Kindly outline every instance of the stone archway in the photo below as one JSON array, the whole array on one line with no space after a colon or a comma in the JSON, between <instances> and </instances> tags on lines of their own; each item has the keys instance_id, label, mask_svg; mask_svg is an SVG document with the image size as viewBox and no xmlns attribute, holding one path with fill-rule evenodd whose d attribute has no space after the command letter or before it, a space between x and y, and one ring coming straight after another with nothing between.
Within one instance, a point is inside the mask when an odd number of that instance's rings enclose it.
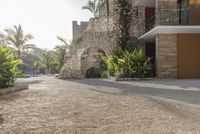
<instances>
[{"instance_id":1,"label":"stone archway","mask_svg":"<svg viewBox=\"0 0 200 134\"><path fill-rule=\"evenodd\" d=\"M81 58L81 67L82 73L85 78L99 78L101 77L101 73L103 69L104 65L103 67L100 57L102 55L106 55L105 51L101 50L103 49L93 48L87 48L82 54L80 58Z\"/></svg>"}]
</instances>

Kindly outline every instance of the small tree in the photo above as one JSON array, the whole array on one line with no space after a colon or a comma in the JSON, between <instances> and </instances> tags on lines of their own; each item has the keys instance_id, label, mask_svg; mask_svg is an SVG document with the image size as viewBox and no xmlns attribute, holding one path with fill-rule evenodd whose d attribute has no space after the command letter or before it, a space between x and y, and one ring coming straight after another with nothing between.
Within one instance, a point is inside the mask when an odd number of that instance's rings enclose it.
<instances>
[{"instance_id":1,"label":"small tree","mask_svg":"<svg viewBox=\"0 0 200 134\"><path fill-rule=\"evenodd\" d=\"M15 84L15 80L16 76L20 74L20 73L17 68L17 65L21 64L23 62L20 60L16 60L15 61L14 56L11 51L8 47L2 45L1 47L0 45L0 88L5 88L11 86L13 86Z\"/></svg>"}]
</instances>

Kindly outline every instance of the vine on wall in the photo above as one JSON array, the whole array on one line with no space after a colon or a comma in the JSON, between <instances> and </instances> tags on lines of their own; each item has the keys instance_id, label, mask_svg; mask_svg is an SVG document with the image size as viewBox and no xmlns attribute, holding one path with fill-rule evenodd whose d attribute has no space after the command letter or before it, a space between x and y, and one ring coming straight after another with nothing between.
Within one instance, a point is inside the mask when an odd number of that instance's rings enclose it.
<instances>
[{"instance_id":1,"label":"vine on wall","mask_svg":"<svg viewBox=\"0 0 200 134\"><path fill-rule=\"evenodd\" d=\"M130 36L130 30L132 17L131 6L132 6L130 2L128 1L130 0L118 0L119 8L120 9L119 12L120 17L119 18L119 22L120 26L121 36L119 40L119 46L124 50L126 47L127 42L129 41L131 37Z\"/></svg>"}]
</instances>

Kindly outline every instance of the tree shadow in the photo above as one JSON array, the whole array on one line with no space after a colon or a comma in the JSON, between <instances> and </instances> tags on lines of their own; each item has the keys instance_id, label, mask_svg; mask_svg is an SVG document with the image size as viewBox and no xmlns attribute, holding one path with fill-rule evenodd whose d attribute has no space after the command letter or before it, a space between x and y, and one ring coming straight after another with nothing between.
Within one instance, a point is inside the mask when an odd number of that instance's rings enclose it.
<instances>
[{"instance_id":1,"label":"tree shadow","mask_svg":"<svg viewBox=\"0 0 200 134\"><path fill-rule=\"evenodd\" d=\"M0 116L0 125L3 124L4 121L1 114Z\"/></svg>"},{"instance_id":2,"label":"tree shadow","mask_svg":"<svg viewBox=\"0 0 200 134\"><path fill-rule=\"evenodd\" d=\"M130 93L136 94L152 96L171 99L177 100L184 101L194 104L200 104L200 81L194 81L196 82L191 81L191 84L188 80L186 84L185 82L187 81L175 81L177 82L171 81L149 81L129 82L114 82L109 80L97 79L85 79L83 80L72 81L75 82L92 86L102 87L106 87L107 89L102 91L101 89L97 89L97 88L91 90L98 92L109 94L118 95L123 95L132 94ZM113 93L109 91L109 88L113 88L121 91L120 92L120 93L113 92ZM186 88L190 88L191 87L195 88L195 90L189 90ZM183 88L182 86L183 84Z\"/></svg>"},{"instance_id":3,"label":"tree shadow","mask_svg":"<svg viewBox=\"0 0 200 134\"><path fill-rule=\"evenodd\" d=\"M17 84L22 84L31 85L38 84L44 81L45 80L35 80L31 81L27 81L21 82L17 82Z\"/></svg>"}]
</instances>

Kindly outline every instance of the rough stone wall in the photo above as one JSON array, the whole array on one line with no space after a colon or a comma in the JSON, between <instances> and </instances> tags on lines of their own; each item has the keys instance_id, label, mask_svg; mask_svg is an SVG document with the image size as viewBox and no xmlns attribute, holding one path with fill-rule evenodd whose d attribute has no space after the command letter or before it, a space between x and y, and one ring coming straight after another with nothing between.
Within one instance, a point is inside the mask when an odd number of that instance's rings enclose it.
<instances>
[{"instance_id":1,"label":"rough stone wall","mask_svg":"<svg viewBox=\"0 0 200 134\"><path fill-rule=\"evenodd\" d=\"M65 64L61 71L60 76L67 79L72 78L83 78L86 70L91 67L98 62L98 58L95 62L94 58L90 57L82 61L82 55L88 48L90 53L89 55L92 56L97 55L96 52L101 51L108 55L112 54L119 46L123 48L126 42L129 38L134 36L138 37L140 28L145 26L144 20L145 16L144 7L134 7L134 0L109 0L109 8L105 3L100 11L100 15L98 18L94 18L90 19L87 27L82 36L80 41L73 47L71 51L71 55L66 58Z\"/></svg>"},{"instance_id":2,"label":"rough stone wall","mask_svg":"<svg viewBox=\"0 0 200 134\"><path fill-rule=\"evenodd\" d=\"M79 25L77 21L73 21L72 23L73 27L73 39L75 39L81 36L87 27L88 26L88 22L82 22L81 20L80 25Z\"/></svg>"},{"instance_id":3,"label":"rough stone wall","mask_svg":"<svg viewBox=\"0 0 200 134\"><path fill-rule=\"evenodd\" d=\"M178 0L157 0L156 3L156 24L159 25L165 25L169 24L174 25L179 24L179 10L178 12L179 7L177 1Z\"/></svg>"},{"instance_id":4,"label":"rough stone wall","mask_svg":"<svg viewBox=\"0 0 200 134\"><path fill-rule=\"evenodd\" d=\"M160 78L177 78L177 35L175 34L158 34L156 37L156 61L157 77Z\"/></svg>"}]
</instances>

